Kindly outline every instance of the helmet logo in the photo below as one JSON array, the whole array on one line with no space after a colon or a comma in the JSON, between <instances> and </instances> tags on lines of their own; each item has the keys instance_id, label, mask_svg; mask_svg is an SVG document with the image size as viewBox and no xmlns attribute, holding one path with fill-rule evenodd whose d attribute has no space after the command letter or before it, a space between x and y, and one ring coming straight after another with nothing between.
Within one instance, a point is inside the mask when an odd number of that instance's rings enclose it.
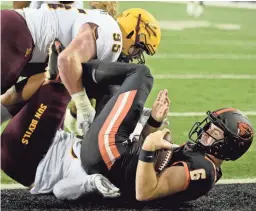
<instances>
[{"instance_id":1,"label":"helmet logo","mask_svg":"<svg viewBox=\"0 0 256 211\"><path fill-rule=\"evenodd\" d=\"M156 24L150 22L149 24L148 22L148 26L154 28L155 29L159 28L156 26Z\"/></svg>"},{"instance_id":2,"label":"helmet logo","mask_svg":"<svg viewBox=\"0 0 256 211\"><path fill-rule=\"evenodd\" d=\"M252 128L246 123L238 121L237 123L238 129L238 133L239 137L243 138L244 139L248 139L252 138L253 134Z\"/></svg>"}]
</instances>

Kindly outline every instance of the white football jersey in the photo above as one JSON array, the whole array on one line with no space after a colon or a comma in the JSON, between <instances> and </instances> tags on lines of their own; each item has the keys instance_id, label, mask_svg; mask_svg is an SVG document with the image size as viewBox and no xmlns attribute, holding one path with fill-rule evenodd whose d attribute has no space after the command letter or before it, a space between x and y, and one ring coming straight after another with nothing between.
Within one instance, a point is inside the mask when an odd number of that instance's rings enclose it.
<instances>
[{"instance_id":1,"label":"white football jersey","mask_svg":"<svg viewBox=\"0 0 256 211\"><path fill-rule=\"evenodd\" d=\"M62 130L58 130L56 134L52 144L44 158L41 161L37 168L36 173L34 185L30 192L33 194L38 194L51 193L55 185L60 181L66 178L83 178L83 181L85 181L87 176L88 176L81 165L81 162L79 158L80 154L81 140L77 138L73 135Z\"/></svg>"},{"instance_id":2,"label":"white football jersey","mask_svg":"<svg viewBox=\"0 0 256 211\"><path fill-rule=\"evenodd\" d=\"M30 6L29 4L29 8L39 9L43 3L56 4L61 4L61 2L59 1L31 1ZM67 5L82 9L84 8L83 1L73 1L72 3L66 4L64 5Z\"/></svg>"},{"instance_id":3,"label":"white football jersey","mask_svg":"<svg viewBox=\"0 0 256 211\"><path fill-rule=\"evenodd\" d=\"M37 168L36 173L34 184L34 187L30 190L31 194L42 194L49 193L53 192L57 198L62 199L74 200L87 193L94 191L90 182L90 177L93 175L88 175L83 168L81 164L80 156L81 144L82 140L77 138L72 134L69 133L62 130L58 130L54 138L53 142L44 158L42 159ZM132 135L131 133L130 139L133 141L138 141L138 138L150 115L151 109L144 108L143 112Z\"/></svg>"},{"instance_id":4,"label":"white football jersey","mask_svg":"<svg viewBox=\"0 0 256 211\"><path fill-rule=\"evenodd\" d=\"M121 31L118 24L115 19L106 12L102 10L93 9L91 10L85 10L74 7L69 7L58 4L47 4L43 3L40 9L23 8L23 14L22 14L26 21L35 45L32 58L30 62L45 62L48 52L49 45L57 37L65 47L75 38L78 33L81 26L86 23L95 23L98 27L97 33L98 37L96 41L97 49L97 59L108 61L116 61L121 52L122 46L122 40Z\"/></svg>"}]
</instances>

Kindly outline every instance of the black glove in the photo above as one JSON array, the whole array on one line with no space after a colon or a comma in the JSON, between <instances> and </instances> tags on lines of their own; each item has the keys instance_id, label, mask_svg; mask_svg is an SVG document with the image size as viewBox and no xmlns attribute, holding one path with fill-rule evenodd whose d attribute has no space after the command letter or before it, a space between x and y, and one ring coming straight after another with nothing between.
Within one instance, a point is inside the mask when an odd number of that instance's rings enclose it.
<instances>
[{"instance_id":1,"label":"black glove","mask_svg":"<svg viewBox=\"0 0 256 211\"><path fill-rule=\"evenodd\" d=\"M58 56L65 48L61 42L56 38L55 39L51 44L49 48L49 58L48 65L46 69L47 73L47 79L51 81L57 82L61 82L59 75L58 67L57 62Z\"/></svg>"}]
</instances>

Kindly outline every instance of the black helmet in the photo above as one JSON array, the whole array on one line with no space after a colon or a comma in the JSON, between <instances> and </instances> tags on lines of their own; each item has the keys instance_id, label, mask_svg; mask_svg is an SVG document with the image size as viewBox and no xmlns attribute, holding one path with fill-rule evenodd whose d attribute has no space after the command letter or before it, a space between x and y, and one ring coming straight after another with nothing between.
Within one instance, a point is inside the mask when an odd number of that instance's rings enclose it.
<instances>
[{"instance_id":1,"label":"black helmet","mask_svg":"<svg viewBox=\"0 0 256 211\"><path fill-rule=\"evenodd\" d=\"M225 109L220 109L213 112L207 111L207 117L201 122L196 122L192 128L189 133L189 137L190 141L194 142L195 149L215 156L216 158L224 160L235 160L242 156L249 148L252 142L254 133L252 125L247 117L240 111L236 109L232 108L223 108ZM200 142L201 137L204 131L205 133L210 127L212 123L224 131L224 139L215 140L210 146L206 146Z\"/></svg>"}]
</instances>

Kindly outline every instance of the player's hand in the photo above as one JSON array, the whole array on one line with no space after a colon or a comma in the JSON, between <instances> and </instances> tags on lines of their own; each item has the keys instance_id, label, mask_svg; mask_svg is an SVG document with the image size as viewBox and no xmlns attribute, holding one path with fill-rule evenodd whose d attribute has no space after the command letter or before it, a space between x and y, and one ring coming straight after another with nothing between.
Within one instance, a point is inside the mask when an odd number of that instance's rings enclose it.
<instances>
[{"instance_id":1,"label":"player's hand","mask_svg":"<svg viewBox=\"0 0 256 211\"><path fill-rule=\"evenodd\" d=\"M111 183L107 178L100 174L93 174L91 178L91 183L95 188L98 192L99 193L105 198L115 198L120 196L121 195L120 192L119 188L118 188Z\"/></svg>"},{"instance_id":2,"label":"player's hand","mask_svg":"<svg viewBox=\"0 0 256 211\"><path fill-rule=\"evenodd\" d=\"M171 138L171 134L170 130L165 128L166 129L155 131L157 132L152 133L146 137L146 138L143 145L142 149L145 150L150 151L154 151L162 149L172 149Z\"/></svg>"},{"instance_id":3,"label":"player's hand","mask_svg":"<svg viewBox=\"0 0 256 211\"><path fill-rule=\"evenodd\" d=\"M168 97L168 92L165 88L165 90L161 90L158 95L154 103L153 103L151 115L155 120L159 122L163 122L164 119L168 116L170 101Z\"/></svg>"},{"instance_id":4,"label":"player's hand","mask_svg":"<svg viewBox=\"0 0 256 211\"><path fill-rule=\"evenodd\" d=\"M46 76L47 80L48 80L52 82L61 82L59 75L58 65L57 64L58 56L65 48L59 40L55 38L55 39L51 44L49 48L49 58L48 65L46 69Z\"/></svg>"},{"instance_id":5,"label":"player's hand","mask_svg":"<svg viewBox=\"0 0 256 211\"><path fill-rule=\"evenodd\" d=\"M78 135L83 136L85 136L91 126L92 123L94 119L96 113L94 108L91 105L91 108L86 110L87 111L83 111L79 109L77 111L77 120L76 124Z\"/></svg>"}]
</instances>

